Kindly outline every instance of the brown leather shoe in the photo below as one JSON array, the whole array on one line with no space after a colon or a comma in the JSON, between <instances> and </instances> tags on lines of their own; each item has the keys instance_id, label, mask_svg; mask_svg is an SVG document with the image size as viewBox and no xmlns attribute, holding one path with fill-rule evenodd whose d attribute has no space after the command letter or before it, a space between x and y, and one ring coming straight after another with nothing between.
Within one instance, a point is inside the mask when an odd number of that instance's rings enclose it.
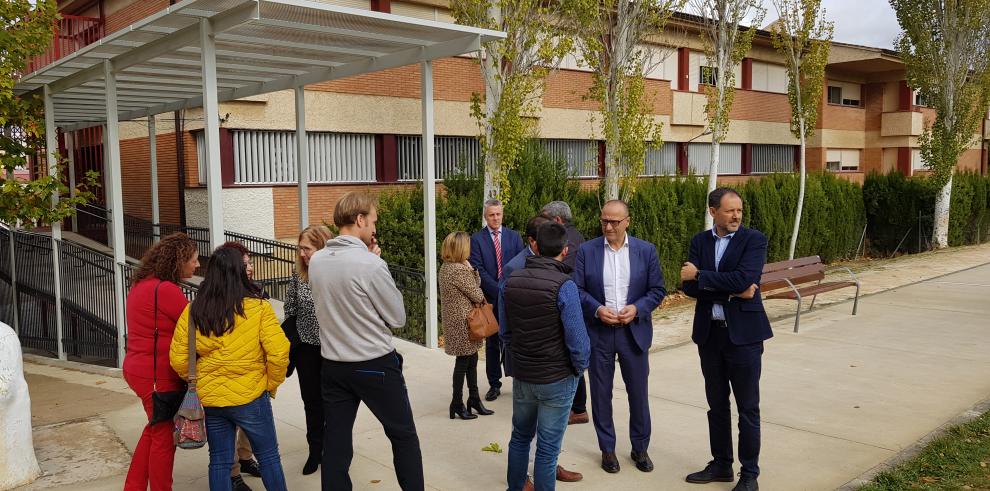
<instances>
[{"instance_id":1,"label":"brown leather shoe","mask_svg":"<svg viewBox=\"0 0 990 491\"><path fill-rule=\"evenodd\" d=\"M558 465L556 468L556 480L563 482L577 482L582 480L584 475L580 474L582 473L569 471Z\"/></svg>"},{"instance_id":2,"label":"brown leather shoe","mask_svg":"<svg viewBox=\"0 0 990 491\"><path fill-rule=\"evenodd\" d=\"M585 424L589 422L589 416L587 412L581 413L576 413L571 410L568 421L568 425L579 424Z\"/></svg>"},{"instance_id":3,"label":"brown leather shoe","mask_svg":"<svg viewBox=\"0 0 990 491\"><path fill-rule=\"evenodd\" d=\"M535 491L535 488L533 480L529 477L527 477L527 478L522 489L524 491Z\"/></svg>"}]
</instances>

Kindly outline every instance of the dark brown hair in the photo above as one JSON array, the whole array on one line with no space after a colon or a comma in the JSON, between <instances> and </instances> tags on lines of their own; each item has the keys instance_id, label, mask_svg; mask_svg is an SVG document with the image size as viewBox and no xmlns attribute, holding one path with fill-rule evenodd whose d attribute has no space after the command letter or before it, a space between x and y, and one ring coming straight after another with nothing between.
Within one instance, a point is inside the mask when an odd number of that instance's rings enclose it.
<instances>
[{"instance_id":1,"label":"dark brown hair","mask_svg":"<svg viewBox=\"0 0 990 491\"><path fill-rule=\"evenodd\" d=\"M142 258L138 269L130 281L135 283L145 278L154 277L166 281L177 283L181 280L181 265L191 259L198 251L196 242L183 233L177 232L163 238L149 249Z\"/></svg>"}]
</instances>

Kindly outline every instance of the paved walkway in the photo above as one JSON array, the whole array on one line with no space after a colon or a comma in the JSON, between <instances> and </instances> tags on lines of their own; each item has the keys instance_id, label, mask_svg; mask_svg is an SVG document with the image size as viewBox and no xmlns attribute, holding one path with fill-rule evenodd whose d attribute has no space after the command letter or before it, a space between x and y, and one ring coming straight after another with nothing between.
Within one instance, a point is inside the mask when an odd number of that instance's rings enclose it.
<instances>
[{"instance_id":1,"label":"paved walkway","mask_svg":"<svg viewBox=\"0 0 990 491\"><path fill-rule=\"evenodd\" d=\"M763 442L761 486L768 490L814 490L838 488L897 453L990 395L990 268L989 264L861 299L859 315L850 317L848 304L829 305L803 316L801 334L792 334L790 321L775 322L775 337L766 343L762 389ZM653 434L650 452L657 469L648 475L637 471L628 457L628 415L621 379L616 384L615 402L621 472L611 476L598 468L600 457L592 424L569 427L560 461L569 469L584 472L584 482L558 484L561 490L598 489L729 490L732 484L688 485L682 478L709 460L703 384L695 346L683 345L652 353L650 387ZM511 393L489 405L497 414L469 421L447 419L452 359L439 352L404 343L399 348L406 357L406 377L421 439L428 489L504 489L506 455L480 451L492 441L506 448L510 432ZM290 489L319 489L319 477L300 475L306 453L303 409L294 377L285 384L274 403L281 451ZM355 429L355 456L351 475L357 489L398 490L392 467L390 446L376 420L362 408ZM103 396L82 398L74 389L103 393L130 394L120 379L28 364L32 393L55 391L75 394L74 399L94 404ZM133 448L145 420L138 403L116 404L100 410L84 411L81 404L69 404L63 410L97 414L129 448ZM208 455L205 450L177 452L175 489L208 490L206 475ZM123 477L119 475L73 486L85 490L121 489ZM45 419L54 401L48 396L34 396L36 419ZM264 489L259 479L247 478L254 489Z\"/></svg>"}]
</instances>

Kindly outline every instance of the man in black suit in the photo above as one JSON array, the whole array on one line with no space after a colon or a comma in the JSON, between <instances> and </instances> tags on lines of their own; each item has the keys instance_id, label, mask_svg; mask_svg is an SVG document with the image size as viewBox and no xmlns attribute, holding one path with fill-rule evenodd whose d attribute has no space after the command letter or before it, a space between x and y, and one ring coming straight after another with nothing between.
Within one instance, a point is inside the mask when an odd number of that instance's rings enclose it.
<instances>
[{"instance_id":1,"label":"man in black suit","mask_svg":"<svg viewBox=\"0 0 990 491\"><path fill-rule=\"evenodd\" d=\"M685 294L697 299L692 336L698 347L709 409L708 414L710 445L713 458L703 470L688 475L685 480L691 483L730 482L734 480L731 418L729 395L734 394L739 414L739 458L742 473L733 491L750 491L758 489L760 437L759 386L763 341L773 336L758 289L767 251L767 239L761 232L742 227L743 201L737 192L728 188L719 188L708 194L709 213L713 216L714 228L700 233L692 238L688 260L681 269L681 278Z\"/></svg>"},{"instance_id":2,"label":"man in black suit","mask_svg":"<svg viewBox=\"0 0 990 491\"><path fill-rule=\"evenodd\" d=\"M503 219L503 205L498 199L489 199L484 204L483 214L486 226L471 236L469 263L480 273L482 290L488 302L498 311L498 284L503 275L503 267L524 248L522 240L518 233L502 225ZM502 344L498 334L486 338L486 372L490 387L484 398L488 401L495 401L500 394L502 371Z\"/></svg>"}]
</instances>

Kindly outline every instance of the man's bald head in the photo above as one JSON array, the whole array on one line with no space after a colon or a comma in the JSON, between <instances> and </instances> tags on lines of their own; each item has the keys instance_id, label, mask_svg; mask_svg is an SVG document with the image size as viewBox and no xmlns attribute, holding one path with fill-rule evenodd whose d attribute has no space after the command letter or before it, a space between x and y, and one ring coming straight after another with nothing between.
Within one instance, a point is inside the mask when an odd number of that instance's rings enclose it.
<instances>
[{"instance_id":1,"label":"man's bald head","mask_svg":"<svg viewBox=\"0 0 990 491\"><path fill-rule=\"evenodd\" d=\"M606 202L602 209L603 212L608 212L609 214L613 214L620 213L625 216L629 216L629 208L626 202L617 199L615 200L610 200Z\"/></svg>"}]
</instances>

